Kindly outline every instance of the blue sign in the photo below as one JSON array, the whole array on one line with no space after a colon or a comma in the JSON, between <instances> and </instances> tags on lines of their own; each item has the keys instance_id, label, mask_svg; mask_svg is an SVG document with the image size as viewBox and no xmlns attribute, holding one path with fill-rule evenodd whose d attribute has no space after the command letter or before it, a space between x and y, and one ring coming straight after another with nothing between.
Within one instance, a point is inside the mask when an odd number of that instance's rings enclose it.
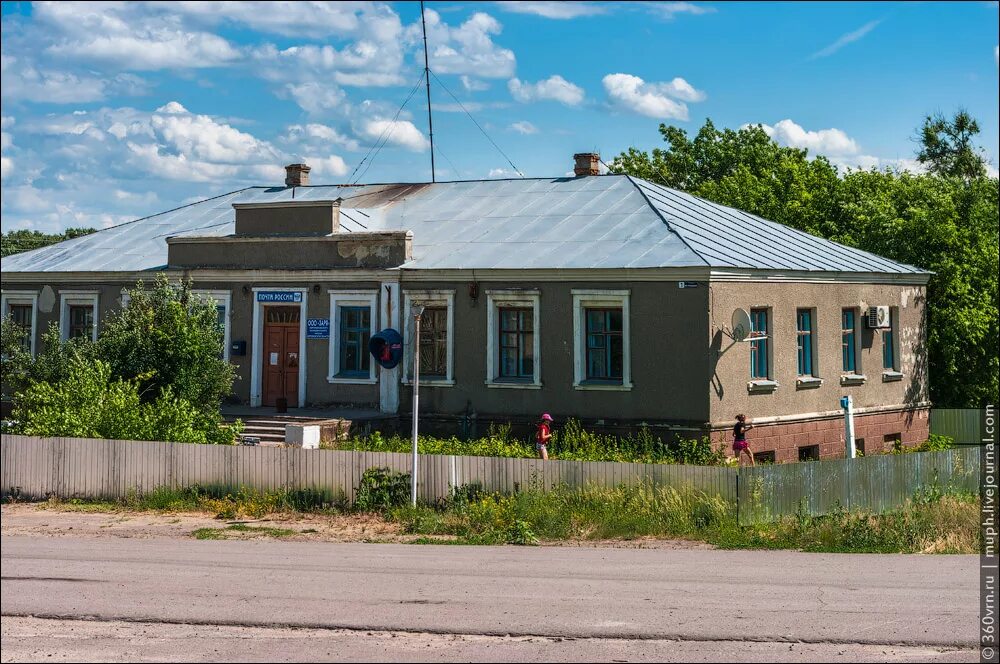
<instances>
[{"instance_id":1,"label":"blue sign","mask_svg":"<svg viewBox=\"0 0 1000 664\"><path fill-rule=\"evenodd\" d=\"M330 335L330 319L309 319L307 319L306 334L306 339L328 339Z\"/></svg>"},{"instance_id":2,"label":"blue sign","mask_svg":"<svg viewBox=\"0 0 1000 664\"><path fill-rule=\"evenodd\" d=\"M261 291L257 293L257 301L268 303L302 303L302 292L274 291Z\"/></svg>"}]
</instances>

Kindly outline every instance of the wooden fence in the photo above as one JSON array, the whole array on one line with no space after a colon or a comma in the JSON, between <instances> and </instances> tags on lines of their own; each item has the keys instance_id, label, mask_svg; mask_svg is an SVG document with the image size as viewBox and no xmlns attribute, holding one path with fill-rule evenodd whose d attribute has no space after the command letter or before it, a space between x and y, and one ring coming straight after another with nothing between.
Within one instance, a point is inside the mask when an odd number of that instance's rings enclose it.
<instances>
[{"instance_id":1,"label":"wooden fence","mask_svg":"<svg viewBox=\"0 0 1000 664\"><path fill-rule=\"evenodd\" d=\"M452 488L478 482L485 490L511 493L531 488L550 491L555 485L612 487L644 483L718 496L732 505L742 523L766 521L801 512L819 516L838 507L885 511L902 505L919 491L935 486L978 493L980 448L963 448L944 451L743 468L572 461L433 455L420 455L417 493L423 501L435 502L448 496ZM4 435L0 444L0 492L35 500L49 497L119 499L131 491L145 493L159 487L182 488L194 486L234 489L245 487L261 490L306 489L352 503L363 472L375 466L409 474L411 461L408 454L280 448L64 438L44 438Z\"/></svg>"}]
</instances>

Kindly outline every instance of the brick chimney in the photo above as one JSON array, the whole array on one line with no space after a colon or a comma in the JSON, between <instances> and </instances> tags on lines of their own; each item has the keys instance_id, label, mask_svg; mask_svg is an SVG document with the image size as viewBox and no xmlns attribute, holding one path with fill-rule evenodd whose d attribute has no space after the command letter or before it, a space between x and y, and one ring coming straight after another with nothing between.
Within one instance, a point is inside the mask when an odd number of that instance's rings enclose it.
<instances>
[{"instance_id":1,"label":"brick chimney","mask_svg":"<svg viewBox=\"0 0 1000 664\"><path fill-rule=\"evenodd\" d=\"M309 186L309 174L311 167L303 163L298 163L285 166L286 174L285 185L289 187L305 186Z\"/></svg>"},{"instance_id":2,"label":"brick chimney","mask_svg":"<svg viewBox=\"0 0 1000 664\"><path fill-rule=\"evenodd\" d=\"M598 153L578 153L574 155L575 164L574 173L577 177L586 176L595 176L600 174L599 168L600 158Z\"/></svg>"}]
</instances>

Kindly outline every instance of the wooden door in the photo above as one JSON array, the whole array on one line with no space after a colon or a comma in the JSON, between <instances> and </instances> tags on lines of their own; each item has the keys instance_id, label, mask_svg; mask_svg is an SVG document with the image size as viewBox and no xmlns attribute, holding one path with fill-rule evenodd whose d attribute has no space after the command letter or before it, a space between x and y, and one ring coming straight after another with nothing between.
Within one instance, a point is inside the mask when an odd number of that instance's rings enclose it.
<instances>
[{"instance_id":1,"label":"wooden door","mask_svg":"<svg viewBox=\"0 0 1000 664\"><path fill-rule=\"evenodd\" d=\"M299 407L298 386L299 382L300 334L300 313L298 307L267 307L264 328L264 385L263 406L275 406L278 398L285 398L289 407Z\"/></svg>"}]
</instances>

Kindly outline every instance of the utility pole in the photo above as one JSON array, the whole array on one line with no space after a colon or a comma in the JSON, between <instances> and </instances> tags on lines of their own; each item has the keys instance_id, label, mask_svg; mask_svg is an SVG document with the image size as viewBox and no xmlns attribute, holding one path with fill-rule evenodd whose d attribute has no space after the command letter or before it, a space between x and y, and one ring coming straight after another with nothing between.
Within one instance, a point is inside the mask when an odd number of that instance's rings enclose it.
<instances>
[{"instance_id":1,"label":"utility pole","mask_svg":"<svg viewBox=\"0 0 1000 664\"><path fill-rule=\"evenodd\" d=\"M434 149L430 86L429 76L430 76L428 53L426 25L424 14L424 1L420 1L423 35L425 62L425 73L427 102L429 133L431 158L432 182L436 182L435 160Z\"/></svg>"},{"instance_id":2,"label":"utility pole","mask_svg":"<svg viewBox=\"0 0 1000 664\"><path fill-rule=\"evenodd\" d=\"M412 459L411 482L411 505L416 508L417 500L418 454L418 423L419 401L419 361L420 325L424 306L420 304L413 304L412 311L415 325L413 371L413 408L412 431Z\"/></svg>"}]
</instances>

